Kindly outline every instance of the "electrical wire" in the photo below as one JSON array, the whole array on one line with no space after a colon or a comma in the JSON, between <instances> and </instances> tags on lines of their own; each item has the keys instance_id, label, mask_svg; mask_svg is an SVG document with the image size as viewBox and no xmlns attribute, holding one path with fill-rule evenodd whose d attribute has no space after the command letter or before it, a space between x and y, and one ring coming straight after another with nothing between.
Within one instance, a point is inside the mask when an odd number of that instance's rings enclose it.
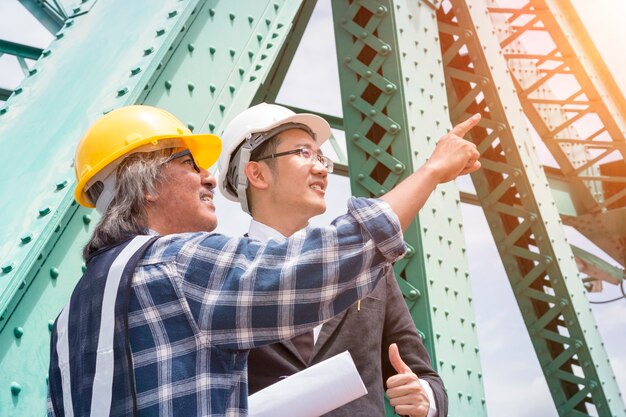
<instances>
[{"instance_id":1,"label":"electrical wire","mask_svg":"<svg viewBox=\"0 0 626 417\"><path fill-rule=\"evenodd\" d=\"M626 292L624 288L624 280L622 280L619 285L622 295L613 299L600 301L589 301L590 304L605 304L617 301L624 299L626 299Z\"/></svg>"}]
</instances>

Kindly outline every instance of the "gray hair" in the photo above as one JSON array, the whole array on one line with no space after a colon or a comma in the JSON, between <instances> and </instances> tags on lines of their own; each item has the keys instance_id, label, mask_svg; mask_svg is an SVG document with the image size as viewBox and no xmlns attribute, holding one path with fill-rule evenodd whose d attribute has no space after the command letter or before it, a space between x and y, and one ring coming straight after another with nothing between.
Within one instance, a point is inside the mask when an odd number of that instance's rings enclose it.
<instances>
[{"instance_id":1,"label":"gray hair","mask_svg":"<svg viewBox=\"0 0 626 417\"><path fill-rule=\"evenodd\" d=\"M120 164L112 175L116 176L115 194L95 229L91 238L83 250L83 256L86 260L97 251L104 248L121 242L136 235L147 233L147 222L145 208L146 203L145 194L157 194L157 185L163 180L162 169L172 152L172 148L155 151L134 153L126 157ZM95 202L103 188L103 184L95 184L88 190L90 199Z\"/></svg>"}]
</instances>

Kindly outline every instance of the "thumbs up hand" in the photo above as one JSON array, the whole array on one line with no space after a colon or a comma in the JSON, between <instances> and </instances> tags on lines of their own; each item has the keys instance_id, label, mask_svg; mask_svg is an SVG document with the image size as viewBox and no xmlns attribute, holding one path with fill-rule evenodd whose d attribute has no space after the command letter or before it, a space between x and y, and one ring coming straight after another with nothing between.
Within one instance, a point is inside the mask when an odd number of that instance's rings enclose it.
<instances>
[{"instance_id":1,"label":"thumbs up hand","mask_svg":"<svg viewBox=\"0 0 626 417\"><path fill-rule=\"evenodd\" d=\"M405 364L400 356L396 343L389 345L389 356L390 362L398 374L387 379L387 389L386 393L395 411L398 415L414 417L426 417L430 407L428 396L420 383L418 376Z\"/></svg>"}]
</instances>

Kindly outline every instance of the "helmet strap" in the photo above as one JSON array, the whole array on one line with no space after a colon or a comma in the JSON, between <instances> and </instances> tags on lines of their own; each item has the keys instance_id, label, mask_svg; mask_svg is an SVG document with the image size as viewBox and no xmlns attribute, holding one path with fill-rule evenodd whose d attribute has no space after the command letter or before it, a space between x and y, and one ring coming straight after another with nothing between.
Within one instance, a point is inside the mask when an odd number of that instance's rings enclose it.
<instances>
[{"instance_id":1,"label":"helmet strap","mask_svg":"<svg viewBox=\"0 0 626 417\"><path fill-rule=\"evenodd\" d=\"M113 199L115 195L116 181L116 171L112 171L102 182L104 187L96 202L96 208L99 213L103 215Z\"/></svg>"},{"instance_id":2,"label":"helmet strap","mask_svg":"<svg viewBox=\"0 0 626 417\"><path fill-rule=\"evenodd\" d=\"M245 172L245 167L247 163L250 159L251 152L250 148L245 146L241 148L240 153L238 168L237 184L237 195L241 206L243 210L247 213L251 215L248 205L247 199L247 195L248 181L247 176Z\"/></svg>"}]
</instances>

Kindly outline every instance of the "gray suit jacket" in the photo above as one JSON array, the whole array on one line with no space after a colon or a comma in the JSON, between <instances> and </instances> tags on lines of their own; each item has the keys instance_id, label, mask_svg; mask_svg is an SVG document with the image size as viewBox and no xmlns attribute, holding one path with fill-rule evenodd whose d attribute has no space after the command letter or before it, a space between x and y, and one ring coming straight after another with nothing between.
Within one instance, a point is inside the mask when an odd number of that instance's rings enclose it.
<instances>
[{"instance_id":1,"label":"gray suit jacket","mask_svg":"<svg viewBox=\"0 0 626 417\"><path fill-rule=\"evenodd\" d=\"M388 359L388 345L397 342L402 360L422 379L427 380L433 391L438 411L437 417L447 416L448 399L441 379L431 366L429 356L416 330L407 307L394 276L391 272L377 286L371 295L360 301L360 311L356 304L341 314L326 322L323 326L308 363L304 362L291 340L254 349L250 352L248 364L249 388L251 394L309 366L348 350L368 390L368 394L324 416L371 417L384 416L384 392L386 379L396 374Z\"/></svg>"}]
</instances>

